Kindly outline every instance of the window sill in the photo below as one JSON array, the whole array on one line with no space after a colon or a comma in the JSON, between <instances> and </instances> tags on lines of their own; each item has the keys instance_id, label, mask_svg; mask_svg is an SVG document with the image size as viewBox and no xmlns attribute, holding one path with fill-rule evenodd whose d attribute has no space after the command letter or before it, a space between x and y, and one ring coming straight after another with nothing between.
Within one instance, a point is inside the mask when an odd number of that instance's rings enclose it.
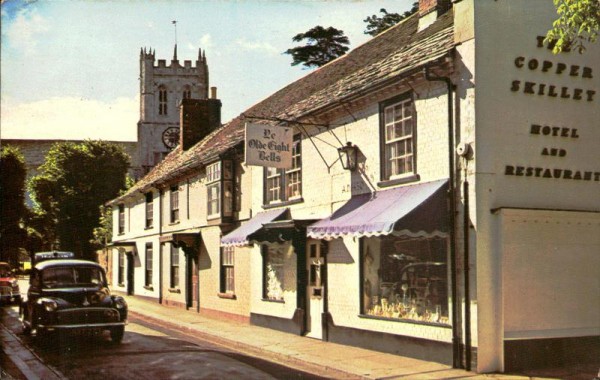
<instances>
[{"instance_id":1,"label":"window sill","mask_svg":"<svg viewBox=\"0 0 600 380\"><path fill-rule=\"evenodd\" d=\"M151 291L155 290L154 289L152 285L147 285L142 287L145 289Z\"/></svg>"},{"instance_id":2,"label":"window sill","mask_svg":"<svg viewBox=\"0 0 600 380\"><path fill-rule=\"evenodd\" d=\"M120 287L125 287L125 284L123 283L118 283L117 286Z\"/></svg>"},{"instance_id":3,"label":"window sill","mask_svg":"<svg viewBox=\"0 0 600 380\"><path fill-rule=\"evenodd\" d=\"M171 222L167 225L171 226L180 224L180 221L178 220L176 221Z\"/></svg>"},{"instance_id":4,"label":"window sill","mask_svg":"<svg viewBox=\"0 0 600 380\"><path fill-rule=\"evenodd\" d=\"M363 314L359 314L358 317L364 319L371 319L385 321L393 322L408 323L412 324L430 326L434 327L447 328L451 328L451 325L443 323L434 322L420 321L408 319L400 318L393 318Z\"/></svg>"},{"instance_id":5,"label":"window sill","mask_svg":"<svg viewBox=\"0 0 600 380\"><path fill-rule=\"evenodd\" d=\"M169 287L168 292L173 293L181 293L181 290L178 288L170 288Z\"/></svg>"},{"instance_id":6,"label":"window sill","mask_svg":"<svg viewBox=\"0 0 600 380\"><path fill-rule=\"evenodd\" d=\"M382 188L387 187L414 182L416 182L420 180L420 176L418 174L414 174L406 177L392 179L388 180L384 180L377 183L377 186Z\"/></svg>"},{"instance_id":7,"label":"window sill","mask_svg":"<svg viewBox=\"0 0 600 380\"><path fill-rule=\"evenodd\" d=\"M207 221L216 220L214 219L219 219L221 218L221 214L212 214L207 216Z\"/></svg>"},{"instance_id":8,"label":"window sill","mask_svg":"<svg viewBox=\"0 0 600 380\"><path fill-rule=\"evenodd\" d=\"M150 230L154 228L153 226L147 226L143 229L146 230Z\"/></svg>"},{"instance_id":9,"label":"window sill","mask_svg":"<svg viewBox=\"0 0 600 380\"><path fill-rule=\"evenodd\" d=\"M125 233L124 232L120 232L116 235L121 236L125 235Z\"/></svg>"},{"instance_id":10,"label":"window sill","mask_svg":"<svg viewBox=\"0 0 600 380\"><path fill-rule=\"evenodd\" d=\"M280 202L265 204L261 207L264 209L268 209L275 208L283 206L287 206L295 204L303 203L304 201L302 197L298 198L296 198L291 200Z\"/></svg>"},{"instance_id":11,"label":"window sill","mask_svg":"<svg viewBox=\"0 0 600 380\"><path fill-rule=\"evenodd\" d=\"M283 304L284 302L285 304L285 300L279 300L264 298L260 299L264 302L279 303Z\"/></svg>"},{"instance_id":12,"label":"window sill","mask_svg":"<svg viewBox=\"0 0 600 380\"><path fill-rule=\"evenodd\" d=\"M217 295L219 298L226 299L236 299L236 295L233 293L223 293L219 292L221 293L217 293Z\"/></svg>"}]
</instances>

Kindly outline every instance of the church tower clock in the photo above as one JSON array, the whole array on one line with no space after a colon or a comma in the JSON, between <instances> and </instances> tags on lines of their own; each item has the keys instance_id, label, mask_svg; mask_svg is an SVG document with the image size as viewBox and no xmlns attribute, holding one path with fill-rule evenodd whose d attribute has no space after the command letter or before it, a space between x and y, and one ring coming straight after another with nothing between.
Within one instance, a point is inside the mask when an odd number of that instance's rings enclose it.
<instances>
[{"instance_id":1,"label":"church tower clock","mask_svg":"<svg viewBox=\"0 0 600 380\"><path fill-rule=\"evenodd\" d=\"M202 99L208 99L209 75L205 53L199 48L197 60L193 66L191 60L185 60L181 65L177 57L177 46L175 44L173 58L168 66L165 59L155 60L155 50L142 48L140 52L140 116L137 128L138 142L138 162L140 166L137 174L141 177L146 174L179 144L179 103L185 98Z\"/></svg>"}]
</instances>

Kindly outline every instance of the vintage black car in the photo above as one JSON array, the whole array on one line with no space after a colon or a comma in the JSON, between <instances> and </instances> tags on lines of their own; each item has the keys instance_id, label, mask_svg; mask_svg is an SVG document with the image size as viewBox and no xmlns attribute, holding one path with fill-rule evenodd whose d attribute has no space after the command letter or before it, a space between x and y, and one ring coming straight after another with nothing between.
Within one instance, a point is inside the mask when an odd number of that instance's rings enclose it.
<instances>
[{"instance_id":1,"label":"vintage black car","mask_svg":"<svg viewBox=\"0 0 600 380\"><path fill-rule=\"evenodd\" d=\"M35 330L37 337L44 339L56 332L100 333L105 330L110 331L110 335L113 342L118 343L122 340L128 312L126 301L121 296L111 295L107 285L105 271L99 264L90 261L69 259L39 261L33 268L30 275L30 285L27 295L27 299L23 301L20 308L23 325L23 331L28 334Z\"/></svg>"}]
</instances>

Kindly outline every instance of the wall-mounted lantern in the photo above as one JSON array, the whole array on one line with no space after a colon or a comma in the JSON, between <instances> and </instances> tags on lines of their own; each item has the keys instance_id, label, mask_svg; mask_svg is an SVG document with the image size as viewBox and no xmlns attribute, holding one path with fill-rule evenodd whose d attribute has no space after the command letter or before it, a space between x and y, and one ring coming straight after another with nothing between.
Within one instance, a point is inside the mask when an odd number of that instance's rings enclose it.
<instances>
[{"instance_id":1,"label":"wall-mounted lantern","mask_svg":"<svg viewBox=\"0 0 600 380\"><path fill-rule=\"evenodd\" d=\"M350 142L347 142L345 146L338 148L338 152L340 161L344 169L352 171L356 170L357 165L358 147Z\"/></svg>"}]
</instances>

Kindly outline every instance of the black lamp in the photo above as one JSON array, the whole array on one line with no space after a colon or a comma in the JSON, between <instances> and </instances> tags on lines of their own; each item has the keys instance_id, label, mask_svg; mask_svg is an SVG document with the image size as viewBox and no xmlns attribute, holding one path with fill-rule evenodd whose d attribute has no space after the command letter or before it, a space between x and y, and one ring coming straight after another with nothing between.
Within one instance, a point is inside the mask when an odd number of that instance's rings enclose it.
<instances>
[{"instance_id":1,"label":"black lamp","mask_svg":"<svg viewBox=\"0 0 600 380\"><path fill-rule=\"evenodd\" d=\"M347 142L345 146L337 149L338 151L340 161L344 169L347 170L354 171L357 166L357 160L358 150L357 146L352 144L351 142Z\"/></svg>"}]
</instances>

